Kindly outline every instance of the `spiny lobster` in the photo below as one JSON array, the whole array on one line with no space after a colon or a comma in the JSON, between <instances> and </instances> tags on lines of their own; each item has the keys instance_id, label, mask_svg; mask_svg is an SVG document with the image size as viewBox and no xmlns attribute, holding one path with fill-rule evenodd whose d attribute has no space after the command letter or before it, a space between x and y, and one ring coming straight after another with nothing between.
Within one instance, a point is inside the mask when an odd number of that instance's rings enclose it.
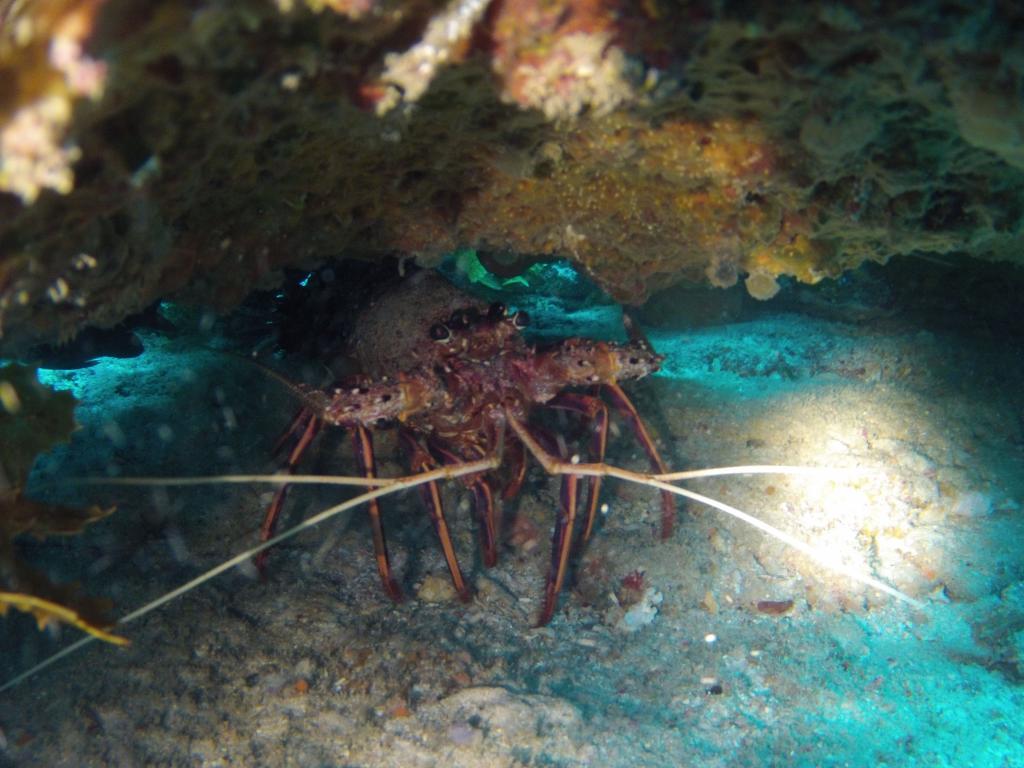
<instances>
[{"instance_id":1,"label":"spiny lobster","mask_svg":"<svg viewBox=\"0 0 1024 768\"><path fill-rule=\"evenodd\" d=\"M408 291L427 292L436 299L413 311L421 331L401 351L391 348L388 334L364 331L356 345L357 355L376 375L362 375L325 391L301 385L289 385L304 405L278 443L277 451L291 440L286 471L294 474L300 458L325 424L350 430L360 474L370 479L376 476L372 430L396 424L411 470L416 473L501 453L507 468L504 479L485 472L462 479L472 492L480 530L483 563L489 567L497 563L499 535L494 496L497 484L504 499L514 498L524 480L527 452L559 455L555 440L542 430L529 424L531 411L541 406L573 412L593 422L589 460L603 463L608 436L609 412L602 393L628 423L657 474L667 470L635 407L619 384L657 371L663 359L635 329L628 344L572 338L541 348L528 344L521 333L530 320L522 310L510 314L500 302L485 306L456 293L430 273L423 273L388 300L395 313L409 312ZM550 622L565 578L576 527L580 477L563 474L559 508L539 625ZM438 537L455 590L463 601L471 597L455 552L436 481L419 487ZM378 502L368 504L378 571L385 591L396 602L403 594L392 572ZM592 533L602 478L591 477L579 544L585 543ZM289 487L283 484L269 506L260 532L264 541L272 537ZM661 536L667 538L672 532L675 508L671 494L662 490ZM404 369L383 374L379 369L394 362L401 355L408 361ZM394 322L386 302L374 323ZM265 552L256 561L264 568Z\"/></svg>"}]
</instances>

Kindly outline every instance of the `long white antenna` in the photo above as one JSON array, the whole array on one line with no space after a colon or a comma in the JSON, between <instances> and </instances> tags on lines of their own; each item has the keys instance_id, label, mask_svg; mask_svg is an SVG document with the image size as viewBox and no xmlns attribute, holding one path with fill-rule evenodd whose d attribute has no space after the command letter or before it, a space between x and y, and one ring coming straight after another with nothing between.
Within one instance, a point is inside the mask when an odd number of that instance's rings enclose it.
<instances>
[{"instance_id":1,"label":"long white antenna","mask_svg":"<svg viewBox=\"0 0 1024 768\"><path fill-rule=\"evenodd\" d=\"M115 623L119 626L125 625L157 609L260 553L280 543L341 513L368 501L402 490L437 480L456 478L464 475L487 471L497 466L497 456L491 458L463 464L451 465L410 477L389 479L386 486L369 491L340 504L331 507L305 520L288 530L223 562L184 584L122 617ZM10 689L95 640L93 636L87 635L0 686L0 694ZM385 478L373 478L378 486Z\"/></svg>"}]
</instances>

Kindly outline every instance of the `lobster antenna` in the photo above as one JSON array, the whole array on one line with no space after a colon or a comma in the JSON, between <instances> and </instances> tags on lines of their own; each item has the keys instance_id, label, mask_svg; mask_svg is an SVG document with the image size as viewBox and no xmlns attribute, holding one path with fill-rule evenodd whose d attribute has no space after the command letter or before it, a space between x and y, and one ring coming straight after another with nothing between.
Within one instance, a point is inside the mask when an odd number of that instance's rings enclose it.
<instances>
[{"instance_id":1,"label":"lobster antenna","mask_svg":"<svg viewBox=\"0 0 1024 768\"><path fill-rule=\"evenodd\" d=\"M861 470L778 465L751 465L652 475L633 472L604 464L571 464L554 459L530 440L526 444L549 473L585 476L607 476L668 491L712 507L742 521L820 561L820 553L812 547L763 521L715 499L672 485L668 481L721 475L777 473L786 475L859 473ZM440 469L404 478L372 478L375 484L389 483L386 487L378 488L323 511L273 538L238 555L119 619L117 625L127 624L173 600L264 550L365 501L437 479L448 479L492 468L499 463L499 455L487 459ZM366 478L323 478L316 476L222 476L206 478L122 478L114 479L84 478L84 482L149 485L182 485L248 481L278 483L282 481L345 484L356 481L362 484ZM0 685L0 693L7 691L94 641L95 637L87 635L15 677ZM884 592L914 607L923 607L922 603L880 580L847 566L840 566L836 569L860 582ZM519 423L512 423L513 431L522 438Z\"/></svg>"},{"instance_id":2,"label":"lobster antenna","mask_svg":"<svg viewBox=\"0 0 1024 768\"><path fill-rule=\"evenodd\" d=\"M498 465L497 455L475 461L442 467L428 472L400 478L393 478L391 483L381 488L372 489L360 495L322 511L266 541L238 554L201 574L191 580L118 619L115 625L122 626L134 621L187 593L258 554L349 509L382 496L437 480L450 479L493 469ZM93 635L88 635L50 656L24 672L0 685L0 694L11 689L96 639Z\"/></svg>"},{"instance_id":3,"label":"lobster antenna","mask_svg":"<svg viewBox=\"0 0 1024 768\"><path fill-rule=\"evenodd\" d=\"M654 475L627 470L605 464L572 464L561 459L548 452L533 436L521 421L506 411L509 425L530 452L549 474L612 477L672 493L710 507L735 518L815 560L826 567L865 585L874 588L916 608L924 608L923 603L868 573L829 558L828 553L797 538L755 516L718 500L666 482L664 478L678 478L679 473ZM782 465L765 469L783 474L794 474ZM752 474L751 467L731 468L737 474ZM797 473L804 473L808 468L799 468Z\"/></svg>"},{"instance_id":4,"label":"lobster antenna","mask_svg":"<svg viewBox=\"0 0 1024 768\"><path fill-rule=\"evenodd\" d=\"M258 483L276 485L308 484L323 485L386 487L402 482L400 478L324 475L292 475L277 473L279 474L249 474L227 475L171 477L145 476L108 478L102 477L69 478L63 481L74 485L151 486L194 486L224 484L249 484Z\"/></svg>"}]
</instances>

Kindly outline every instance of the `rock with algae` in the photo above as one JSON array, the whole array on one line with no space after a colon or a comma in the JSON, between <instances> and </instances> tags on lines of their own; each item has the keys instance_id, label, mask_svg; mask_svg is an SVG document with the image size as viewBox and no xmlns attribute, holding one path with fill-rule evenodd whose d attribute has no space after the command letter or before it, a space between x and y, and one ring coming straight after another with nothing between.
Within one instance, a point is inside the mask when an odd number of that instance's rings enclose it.
<instances>
[{"instance_id":1,"label":"rock with algae","mask_svg":"<svg viewBox=\"0 0 1024 768\"><path fill-rule=\"evenodd\" d=\"M619 300L634 303L685 278L726 286L741 280L766 299L781 274L809 283L893 255L959 253L1018 262L1024 252L1024 178L1021 161L1024 12L1012 5L919 3L909 6L826 3L787 7L599 0L245 0L239 3L120 0L1 1L0 15L0 133L4 138L0 191L0 346L11 354L31 343L68 338L87 325L109 325L167 295L224 309L279 279L282 266L311 266L339 254L369 258L395 253L429 264L458 249L574 259Z\"/></svg>"}]
</instances>

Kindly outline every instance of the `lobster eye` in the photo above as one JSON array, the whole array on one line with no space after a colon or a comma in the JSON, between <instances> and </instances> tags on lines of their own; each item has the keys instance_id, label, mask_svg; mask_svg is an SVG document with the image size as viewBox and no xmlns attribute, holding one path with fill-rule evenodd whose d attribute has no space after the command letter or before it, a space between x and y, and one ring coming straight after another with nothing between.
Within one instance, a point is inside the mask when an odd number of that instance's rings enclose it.
<instances>
[{"instance_id":1,"label":"lobster eye","mask_svg":"<svg viewBox=\"0 0 1024 768\"><path fill-rule=\"evenodd\" d=\"M430 338L439 342L445 342L449 341L451 337L451 333L448 327L442 323L436 323L430 327L429 333Z\"/></svg>"},{"instance_id":2,"label":"lobster eye","mask_svg":"<svg viewBox=\"0 0 1024 768\"><path fill-rule=\"evenodd\" d=\"M487 317L490 322L495 322L504 318L506 313L506 306L500 302L495 302L490 304Z\"/></svg>"},{"instance_id":3,"label":"lobster eye","mask_svg":"<svg viewBox=\"0 0 1024 768\"><path fill-rule=\"evenodd\" d=\"M480 318L480 313L476 307L469 307L463 310L463 315L467 325L472 325L477 323Z\"/></svg>"},{"instance_id":4,"label":"lobster eye","mask_svg":"<svg viewBox=\"0 0 1024 768\"><path fill-rule=\"evenodd\" d=\"M468 328L470 323L465 311L460 309L453 312L449 319L449 324L453 329L460 330Z\"/></svg>"},{"instance_id":5,"label":"lobster eye","mask_svg":"<svg viewBox=\"0 0 1024 768\"><path fill-rule=\"evenodd\" d=\"M514 327L521 329L528 326L530 319L528 314L524 311L520 310L514 314L512 319Z\"/></svg>"}]
</instances>

